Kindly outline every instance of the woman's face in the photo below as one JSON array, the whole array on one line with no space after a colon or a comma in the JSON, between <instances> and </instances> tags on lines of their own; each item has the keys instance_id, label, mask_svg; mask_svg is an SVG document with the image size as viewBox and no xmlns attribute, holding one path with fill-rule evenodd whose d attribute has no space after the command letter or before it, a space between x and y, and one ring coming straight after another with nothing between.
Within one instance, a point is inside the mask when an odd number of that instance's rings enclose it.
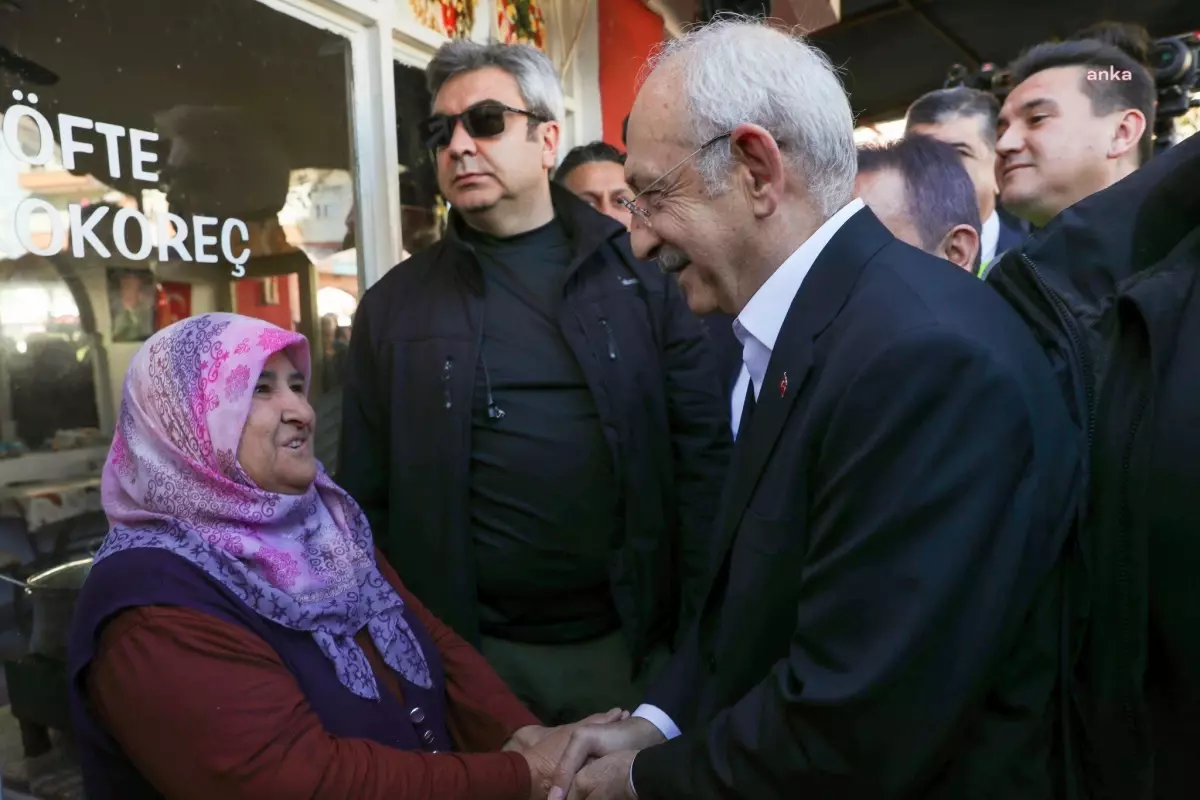
<instances>
[{"instance_id":1,"label":"woman's face","mask_svg":"<svg viewBox=\"0 0 1200 800\"><path fill-rule=\"evenodd\" d=\"M312 442L315 414L306 397L304 377L285 353L281 351L273 355L266 363L254 388L252 403L239 443L238 458L241 467L261 490L282 494L303 494L316 478L316 463Z\"/></svg>"}]
</instances>

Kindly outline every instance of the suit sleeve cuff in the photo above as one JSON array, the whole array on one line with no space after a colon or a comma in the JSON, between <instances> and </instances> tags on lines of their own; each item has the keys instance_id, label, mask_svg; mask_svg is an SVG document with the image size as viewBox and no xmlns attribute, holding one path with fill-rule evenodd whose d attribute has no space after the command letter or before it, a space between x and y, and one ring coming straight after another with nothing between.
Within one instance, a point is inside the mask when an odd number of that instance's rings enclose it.
<instances>
[{"instance_id":1,"label":"suit sleeve cuff","mask_svg":"<svg viewBox=\"0 0 1200 800\"><path fill-rule=\"evenodd\" d=\"M668 740L681 736L681 731L670 717L658 707L642 703L634 712L632 716L647 720L657 728Z\"/></svg>"}]
</instances>

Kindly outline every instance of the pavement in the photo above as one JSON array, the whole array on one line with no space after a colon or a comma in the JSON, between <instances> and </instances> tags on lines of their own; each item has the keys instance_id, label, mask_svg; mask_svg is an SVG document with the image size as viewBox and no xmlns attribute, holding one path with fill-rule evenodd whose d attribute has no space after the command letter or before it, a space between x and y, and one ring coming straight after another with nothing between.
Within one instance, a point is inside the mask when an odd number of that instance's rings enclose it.
<instances>
[{"instance_id":1,"label":"pavement","mask_svg":"<svg viewBox=\"0 0 1200 800\"><path fill-rule=\"evenodd\" d=\"M0 707L0 783L3 787L2 800L84 800L82 780L78 762L63 736L51 731L51 738L55 745L51 751L34 759L25 759L17 720L12 717L10 707Z\"/></svg>"}]
</instances>

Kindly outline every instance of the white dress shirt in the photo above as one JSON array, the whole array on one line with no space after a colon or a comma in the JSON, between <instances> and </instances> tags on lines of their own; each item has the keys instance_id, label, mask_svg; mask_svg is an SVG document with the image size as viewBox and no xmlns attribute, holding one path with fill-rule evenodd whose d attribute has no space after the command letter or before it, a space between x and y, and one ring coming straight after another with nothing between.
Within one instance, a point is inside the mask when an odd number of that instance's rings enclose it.
<instances>
[{"instance_id":1,"label":"white dress shirt","mask_svg":"<svg viewBox=\"0 0 1200 800\"><path fill-rule=\"evenodd\" d=\"M1000 230L1000 224L998 212L994 210L987 220L983 221L980 239L981 253L980 264L985 265L995 258Z\"/></svg>"},{"instance_id":2,"label":"white dress shirt","mask_svg":"<svg viewBox=\"0 0 1200 800\"><path fill-rule=\"evenodd\" d=\"M748 383L753 382L754 397L759 396L777 337L797 292L818 256L830 240L848 219L864 207L863 200L855 198L828 220L777 269L751 298L733 323L733 332L743 347L743 365L731 393L731 420L734 437L738 432Z\"/></svg>"},{"instance_id":3,"label":"white dress shirt","mask_svg":"<svg viewBox=\"0 0 1200 800\"><path fill-rule=\"evenodd\" d=\"M748 382L753 382L755 398L759 396L774 346L788 312L803 281L823 249L848 219L864 207L863 200L855 198L829 219L778 268L751 298L733 323L734 333L743 346L743 365L732 393L732 419L735 436L740 420ZM641 704L632 715L647 720L656 726L668 740L678 737L681 731L672 719L655 705Z\"/></svg>"}]
</instances>

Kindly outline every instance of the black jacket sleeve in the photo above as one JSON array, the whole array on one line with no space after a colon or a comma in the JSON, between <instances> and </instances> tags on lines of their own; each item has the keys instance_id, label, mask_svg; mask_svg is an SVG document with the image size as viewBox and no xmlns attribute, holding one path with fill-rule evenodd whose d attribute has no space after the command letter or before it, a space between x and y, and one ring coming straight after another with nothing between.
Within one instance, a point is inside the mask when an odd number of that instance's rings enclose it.
<instances>
[{"instance_id":1,"label":"black jacket sleeve","mask_svg":"<svg viewBox=\"0 0 1200 800\"><path fill-rule=\"evenodd\" d=\"M756 686L702 727L638 754L632 774L640 800L788 797L907 797L946 760L965 717L977 709L1025 614L1016 599L1030 579L1024 558L1041 544L1043 507L1030 408L1018 376L977 343L926 329L906 335L864 365L849 383L810 464L798 465L809 492L806 554L790 650Z\"/></svg>"},{"instance_id":2,"label":"black jacket sleeve","mask_svg":"<svg viewBox=\"0 0 1200 800\"><path fill-rule=\"evenodd\" d=\"M679 522L677 549L679 556L681 592L680 621L676 642L680 641L699 612L708 581L716 512L726 474L731 445L728 404L721 385L716 353L700 320L692 313L673 278L665 281L663 356Z\"/></svg>"},{"instance_id":3,"label":"black jacket sleeve","mask_svg":"<svg viewBox=\"0 0 1200 800\"><path fill-rule=\"evenodd\" d=\"M388 498L389 474L389 385L379 371L371 327L368 298L364 297L355 315L345 368L342 422L340 442L338 482L359 503L367 517L377 546L390 558Z\"/></svg>"}]
</instances>

